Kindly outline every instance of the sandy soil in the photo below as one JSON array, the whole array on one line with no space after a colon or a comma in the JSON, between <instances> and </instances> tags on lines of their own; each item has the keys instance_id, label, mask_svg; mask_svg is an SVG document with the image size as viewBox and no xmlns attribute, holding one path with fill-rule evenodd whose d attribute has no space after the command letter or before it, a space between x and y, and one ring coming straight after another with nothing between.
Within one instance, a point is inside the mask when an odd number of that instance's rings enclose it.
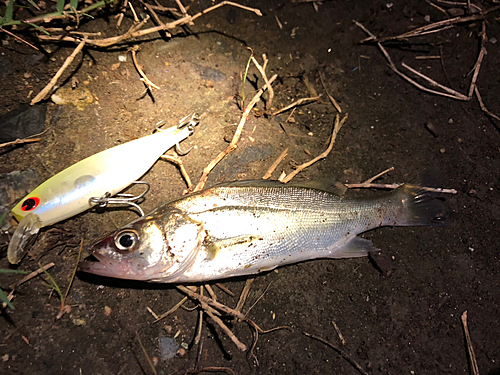
<instances>
[{"instance_id":1,"label":"sandy soil","mask_svg":"<svg viewBox=\"0 0 500 375\"><path fill-rule=\"evenodd\" d=\"M322 100L297 108L290 123L286 121L290 112L273 117L262 116L265 102L248 118L238 148L215 168L207 183L260 178L286 147L289 155L271 177L275 178L326 149L336 113L326 96L319 76L348 117L329 156L297 176L296 181L327 179L358 183L390 167L396 168L378 182L386 183L416 181L428 168L438 168L442 186L457 189L459 194L445 197L454 222L448 227L383 228L364 234L391 259L397 269L388 277L381 274L368 259L316 260L286 267L256 277L245 310L267 291L247 316L264 329L283 326L292 328L261 335L254 351L260 365L255 366L210 319L206 319L198 367L228 367L238 374L358 374L348 362L324 344L304 336L303 331L321 337L346 351L368 374L469 374L469 366L461 317L465 310L480 374L500 374L499 240L496 234L500 217L499 150L499 123L485 116L475 99L463 102L419 91L391 71L377 46L357 44L367 36L352 21L357 20L377 35L392 36L445 18L442 12L425 2L324 1L316 11L311 3L260 0L244 2L262 10L263 17L225 6L196 20L195 25L175 30L170 40L154 34L134 44L139 45L138 59L149 78L161 89L141 98L144 89L125 45L111 50L87 48L59 81L67 89L76 78L79 89L86 88L96 100L80 110L76 106L48 104L47 129L40 142L1 150L0 173L34 169L38 177L20 196L59 171L96 152L151 133L156 122L164 120L173 125L189 113L198 112L202 121L182 148L195 147L182 161L195 182L204 168L226 145L240 117L241 76L252 48L258 61L266 53L269 75L278 74L273 105L277 110L297 99L322 93ZM149 356L159 358L156 369L159 374L181 374L195 367L198 347L190 347L195 335L198 312L180 309L157 324L147 308L161 315L183 298L172 286L128 282L78 274L67 299L72 311L55 320L61 303L39 277L17 288L13 302L16 308L2 311L0 330L1 373L10 374L153 374L136 336L137 331ZM426 37L385 45L398 67L402 61L443 84L467 94L480 43L481 22L462 24ZM65 290L77 259L79 242L83 238L85 247L136 217L132 211L114 208L103 212L89 211L43 230L32 251L42 264L56 263L49 273ZM11 64L1 77L2 96L1 115L14 110L43 88L75 46L46 44L53 52L50 60L2 33L1 58ZM486 54L477 80L487 109L499 115L499 12L488 15ZM141 207L146 211L181 195L186 186L175 166L161 160L143 177L152 187ZM184 355L162 361L159 338L175 336L176 343L190 346ZM83 24L80 30L114 35L116 19L102 17ZM264 81L252 65L245 91L248 99ZM253 333L245 323L229 324L240 339L250 347ZM21 276L0 274L0 287L6 291ZM239 296L245 280L230 280L224 284ZM214 287L220 301L232 307L238 301ZM38 261L26 257L18 269L37 270ZM189 11L193 13L212 5L211 0L195 1ZM0 256L0 268L8 268L4 235ZM123 33L133 22L128 16L119 31ZM343 345L332 323L336 323L346 341ZM441 54L442 59L416 59ZM120 55L128 59L118 65Z\"/></svg>"}]
</instances>

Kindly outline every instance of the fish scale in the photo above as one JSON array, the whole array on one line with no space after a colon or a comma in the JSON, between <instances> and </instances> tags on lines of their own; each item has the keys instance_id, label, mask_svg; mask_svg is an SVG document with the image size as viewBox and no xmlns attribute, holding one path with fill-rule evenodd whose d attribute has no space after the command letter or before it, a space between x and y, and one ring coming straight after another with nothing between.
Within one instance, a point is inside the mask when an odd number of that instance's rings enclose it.
<instances>
[{"instance_id":1,"label":"fish scale","mask_svg":"<svg viewBox=\"0 0 500 375\"><path fill-rule=\"evenodd\" d=\"M273 188L225 188L215 189L212 193L220 199L215 208L203 210L204 203L198 204L191 201L181 201L177 208L185 210L191 218L204 223L205 230L220 246L215 257L207 256L206 252L201 252L191 268L183 277L200 280L208 275L228 277L262 272L282 265L319 257L344 257L341 247L354 238L356 234L373 228L384 219L380 218L380 207L391 204L387 199L359 202L361 201L343 200L337 196L320 190L284 186ZM361 250L356 254L350 253L349 257L366 255L366 251ZM227 238L238 238L240 243L232 244ZM194 203L190 208L185 202ZM196 202L201 197L193 197ZM394 206L394 212L399 207ZM219 239L225 239L225 244Z\"/></svg>"}]
</instances>

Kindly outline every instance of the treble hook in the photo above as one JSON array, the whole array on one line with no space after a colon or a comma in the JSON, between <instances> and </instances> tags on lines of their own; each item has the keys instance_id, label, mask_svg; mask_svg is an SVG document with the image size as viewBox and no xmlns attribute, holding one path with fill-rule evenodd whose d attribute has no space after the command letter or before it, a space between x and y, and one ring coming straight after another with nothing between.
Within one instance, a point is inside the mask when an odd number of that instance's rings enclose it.
<instances>
[{"instance_id":1,"label":"treble hook","mask_svg":"<svg viewBox=\"0 0 500 375\"><path fill-rule=\"evenodd\" d=\"M180 145L178 141L175 145L175 152L180 156L184 156L188 154L193 148L194 147L190 147L188 150L184 151L180 148Z\"/></svg>"},{"instance_id":2,"label":"treble hook","mask_svg":"<svg viewBox=\"0 0 500 375\"><path fill-rule=\"evenodd\" d=\"M192 114L187 116L180 120L177 126L178 130L186 126L191 130L189 131L194 131L194 127L199 123L199 118L197 113L196 112Z\"/></svg>"},{"instance_id":3,"label":"treble hook","mask_svg":"<svg viewBox=\"0 0 500 375\"><path fill-rule=\"evenodd\" d=\"M146 189L140 194L136 196L132 194L128 194L124 193L120 194L117 194L115 198L112 198L110 193L106 192L103 196L99 197L93 197L89 198L89 204L96 205L101 208L105 208L109 204L122 204L129 205L135 208L139 211L141 217L145 216L145 215L141 207L135 202L145 196L149 192L150 188L149 183L142 181L135 181L131 184L139 184L146 185Z\"/></svg>"},{"instance_id":4,"label":"treble hook","mask_svg":"<svg viewBox=\"0 0 500 375\"><path fill-rule=\"evenodd\" d=\"M177 128L180 129L186 126L188 126L188 130L189 128L191 135L194 130L194 128L199 122L199 118L196 112L192 114L184 117L178 123ZM165 124L166 120L160 120L155 126L155 130L158 131L164 131L161 128L162 125Z\"/></svg>"},{"instance_id":5,"label":"treble hook","mask_svg":"<svg viewBox=\"0 0 500 375\"><path fill-rule=\"evenodd\" d=\"M194 127L199 123L199 118L196 112L194 114L188 115L181 119L178 123L177 128L180 129L187 126L191 136L194 131ZM180 147L179 141L175 145L175 150L178 155L183 156L188 154L193 148L193 146L184 152ZM155 126L156 131L164 131L160 128L167 120L160 120Z\"/></svg>"}]
</instances>

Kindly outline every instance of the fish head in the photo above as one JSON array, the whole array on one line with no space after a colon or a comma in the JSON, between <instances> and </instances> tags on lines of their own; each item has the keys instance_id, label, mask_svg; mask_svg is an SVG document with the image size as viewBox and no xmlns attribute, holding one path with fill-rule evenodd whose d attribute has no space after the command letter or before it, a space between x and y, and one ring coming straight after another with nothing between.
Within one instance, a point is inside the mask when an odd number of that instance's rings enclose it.
<instances>
[{"instance_id":1,"label":"fish head","mask_svg":"<svg viewBox=\"0 0 500 375\"><path fill-rule=\"evenodd\" d=\"M169 212L167 216L163 215L148 215L120 229L93 245L88 251L98 261L83 260L78 268L82 271L108 277L144 281L173 282L191 265L203 242L204 234L203 225L188 218L177 212Z\"/></svg>"}]
</instances>

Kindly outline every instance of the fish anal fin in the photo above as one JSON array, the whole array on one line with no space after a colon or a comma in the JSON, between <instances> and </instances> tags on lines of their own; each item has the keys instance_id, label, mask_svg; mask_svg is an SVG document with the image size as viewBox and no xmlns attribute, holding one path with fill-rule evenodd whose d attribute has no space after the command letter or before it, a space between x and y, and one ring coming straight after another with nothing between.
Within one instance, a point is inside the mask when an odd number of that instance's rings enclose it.
<instances>
[{"instance_id":1,"label":"fish anal fin","mask_svg":"<svg viewBox=\"0 0 500 375\"><path fill-rule=\"evenodd\" d=\"M339 247L339 249L332 254L330 258L346 258L361 257L366 256L370 253L375 252L379 252L381 249L376 248L371 241L366 239L355 236L349 241L345 244Z\"/></svg>"}]
</instances>

